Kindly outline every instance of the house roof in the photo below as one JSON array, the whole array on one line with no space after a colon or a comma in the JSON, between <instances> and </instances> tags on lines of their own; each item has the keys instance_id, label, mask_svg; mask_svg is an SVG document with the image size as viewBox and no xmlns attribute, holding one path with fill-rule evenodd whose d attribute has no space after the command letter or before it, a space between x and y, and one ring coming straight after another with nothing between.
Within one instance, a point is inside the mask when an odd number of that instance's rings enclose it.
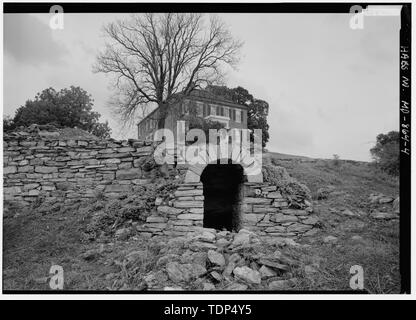
<instances>
[{"instance_id":1,"label":"house roof","mask_svg":"<svg viewBox=\"0 0 416 320\"><path fill-rule=\"evenodd\" d=\"M244 105L238 104L222 96L218 95L217 95L207 90L198 89L194 89L189 95L184 97L184 99L186 99L202 101L210 103L215 103L215 102L220 104L238 108L244 109L248 108ZM136 124L138 125L155 113L160 108L158 107L155 109L145 117Z\"/></svg>"}]
</instances>

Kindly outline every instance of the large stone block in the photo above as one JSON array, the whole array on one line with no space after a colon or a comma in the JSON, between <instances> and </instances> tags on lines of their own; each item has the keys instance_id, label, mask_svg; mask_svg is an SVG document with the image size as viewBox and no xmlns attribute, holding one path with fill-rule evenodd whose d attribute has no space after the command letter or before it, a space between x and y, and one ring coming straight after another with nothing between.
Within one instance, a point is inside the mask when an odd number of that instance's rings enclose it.
<instances>
[{"instance_id":1,"label":"large stone block","mask_svg":"<svg viewBox=\"0 0 416 320\"><path fill-rule=\"evenodd\" d=\"M268 233L285 232L286 230L286 228L281 226L271 226L273 227L269 227L264 230L264 231Z\"/></svg>"},{"instance_id":2,"label":"large stone block","mask_svg":"<svg viewBox=\"0 0 416 320\"><path fill-rule=\"evenodd\" d=\"M100 154L106 154L115 153L115 150L111 148L105 148L107 149L102 149L97 152Z\"/></svg>"},{"instance_id":3,"label":"large stone block","mask_svg":"<svg viewBox=\"0 0 416 320\"><path fill-rule=\"evenodd\" d=\"M271 213L276 212L277 209L273 207L267 206L257 205L253 205L253 212L256 213Z\"/></svg>"},{"instance_id":4,"label":"large stone block","mask_svg":"<svg viewBox=\"0 0 416 320\"><path fill-rule=\"evenodd\" d=\"M181 197L196 196L203 195L203 190L199 189L191 189L189 190L179 190L175 192L175 197Z\"/></svg>"},{"instance_id":5,"label":"large stone block","mask_svg":"<svg viewBox=\"0 0 416 320\"><path fill-rule=\"evenodd\" d=\"M289 232L293 232L302 233L307 231L313 228L313 226L311 225L307 225L299 223L295 223L287 227L287 231Z\"/></svg>"},{"instance_id":6,"label":"large stone block","mask_svg":"<svg viewBox=\"0 0 416 320\"><path fill-rule=\"evenodd\" d=\"M132 163L128 162L121 162L123 163L119 164L118 168L121 169L131 169L132 167Z\"/></svg>"},{"instance_id":7,"label":"large stone block","mask_svg":"<svg viewBox=\"0 0 416 320\"><path fill-rule=\"evenodd\" d=\"M143 225L145 228L154 229L165 229L167 227L167 223L146 223Z\"/></svg>"},{"instance_id":8,"label":"large stone block","mask_svg":"<svg viewBox=\"0 0 416 320\"><path fill-rule=\"evenodd\" d=\"M320 220L316 217L313 217L311 216L307 218L308 219L302 220L303 225L304 224L313 225L316 225L319 221Z\"/></svg>"},{"instance_id":9,"label":"large stone block","mask_svg":"<svg viewBox=\"0 0 416 320\"><path fill-rule=\"evenodd\" d=\"M119 179L136 179L141 178L142 174L141 169L137 168L133 168L131 169L121 170L117 170L116 173L116 178Z\"/></svg>"},{"instance_id":10,"label":"large stone block","mask_svg":"<svg viewBox=\"0 0 416 320\"><path fill-rule=\"evenodd\" d=\"M136 179L132 180L132 183L136 185L145 185L149 183L150 183L150 179Z\"/></svg>"},{"instance_id":11,"label":"large stone block","mask_svg":"<svg viewBox=\"0 0 416 320\"><path fill-rule=\"evenodd\" d=\"M177 216L178 219L183 220L203 220L203 214L199 214L185 213L186 214L181 214Z\"/></svg>"},{"instance_id":12,"label":"large stone block","mask_svg":"<svg viewBox=\"0 0 416 320\"><path fill-rule=\"evenodd\" d=\"M6 194L16 194L21 192L21 188L17 186L13 186L11 187L5 187L3 188L3 192Z\"/></svg>"},{"instance_id":13,"label":"large stone block","mask_svg":"<svg viewBox=\"0 0 416 320\"><path fill-rule=\"evenodd\" d=\"M204 213L204 209L202 208L190 208L189 211L191 213L199 214L203 214Z\"/></svg>"},{"instance_id":14,"label":"large stone block","mask_svg":"<svg viewBox=\"0 0 416 320\"><path fill-rule=\"evenodd\" d=\"M34 189L38 187L39 187L39 183L28 183L30 184L25 184L23 187L24 190L27 190Z\"/></svg>"},{"instance_id":15,"label":"large stone block","mask_svg":"<svg viewBox=\"0 0 416 320\"><path fill-rule=\"evenodd\" d=\"M117 149L116 148L117 152L122 153L128 152L132 152L136 151L136 149L131 147L122 147Z\"/></svg>"},{"instance_id":16,"label":"large stone block","mask_svg":"<svg viewBox=\"0 0 416 320\"><path fill-rule=\"evenodd\" d=\"M105 189L106 192L128 192L132 190L132 187L129 185L107 185Z\"/></svg>"},{"instance_id":17,"label":"large stone block","mask_svg":"<svg viewBox=\"0 0 416 320\"><path fill-rule=\"evenodd\" d=\"M172 230L178 231L191 232L195 230L195 226L189 225L173 225L172 228ZM184 221L186 221L185 219Z\"/></svg>"},{"instance_id":18,"label":"large stone block","mask_svg":"<svg viewBox=\"0 0 416 320\"><path fill-rule=\"evenodd\" d=\"M149 223L163 223L167 222L167 218L158 216L149 216L148 218L147 216L146 222Z\"/></svg>"},{"instance_id":19,"label":"large stone block","mask_svg":"<svg viewBox=\"0 0 416 320\"><path fill-rule=\"evenodd\" d=\"M247 204L271 204L273 200L272 199L257 197L245 197L244 199L244 203Z\"/></svg>"},{"instance_id":20,"label":"large stone block","mask_svg":"<svg viewBox=\"0 0 416 320\"><path fill-rule=\"evenodd\" d=\"M97 159L117 158L131 157L130 153L105 153L103 154L99 154L97 155Z\"/></svg>"},{"instance_id":21,"label":"large stone block","mask_svg":"<svg viewBox=\"0 0 416 320\"><path fill-rule=\"evenodd\" d=\"M17 171L17 167L15 166L8 166L3 168L3 172L4 176L6 174L16 173Z\"/></svg>"},{"instance_id":22,"label":"large stone block","mask_svg":"<svg viewBox=\"0 0 416 320\"><path fill-rule=\"evenodd\" d=\"M22 172L26 173L29 172L33 172L34 168L33 166L25 165L27 166L22 166L18 168L18 172Z\"/></svg>"},{"instance_id":23,"label":"large stone block","mask_svg":"<svg viewBox=\"0 0 416 320\"><path fill-rule=\"evenodd\" d=\"M181 213L185 210L167 206L159 206L157 209L157 211L163 213L163 214L172 215L176 215Z\"/></svg>"},{"instance_id":24,"label":"large stone block","mask_svg":"<svg viewBox=\"0 0 416 320\"><path fill-rule=\"evenodd\" d=\"M174 206L177 208L203 208L203 201L198 201L194 200L196 201L175 201Z\"/></svg>"},{"instance_id":25,"label":"large stone block","mask_svg":"<svg viewBox=\"0 0 416 320\"><path fill-rule=\"evenodd\" d=\"M285 209L281 210L282 213L288 215L292 215L301 216L310 214L305 210L295 209Z\"/></svg>"},{"instance_id":26,"label":"large stone block","mask_svg":"<svg viewBox=\"0 0 416 320\"><path fill-rule=\"evenodd\" d=\"M34 190L29 190L28 195L29 196L38 196L40 195L40 191L36 189L32 189Z\"/></svg>"},{"instance_id":27,"label":"large stone block","mask_svg":"<svg viewBox=\"0 0 416 320\"><path fill-rule=\"evenodd\" d=\"M40 166L36 166L35 168L35 172L38 173L51 173L58 172L58 167L54 167Z\"/></svg>"},{"instance_id":28,"label":"large stone block","mask_svg":"<svg viewBox=\"0 0 416 320\"><path fill-rule=\"evenodd\" d=\"M32 173L34 174L28 174L26 175L28 179L40 179L42 178L42 174L36 173Z\"/></svg>"},{"instance_id":29,"label":"large stone block","mask_svg":"<svg viewBox=\"0 0 416 320\"><path fill-rule=\"evenodd\" d=\"M280 199L276 199L273 204L274 206L274 207L278 208L287 207L288 205L288 203L287 202L283 200L284 201L276 201Z\"/></svg>"},{"instance_id":30,"label":"large stone block","mask_svg":"<svg viewBox=\"0 0 416 320\"><path fill-rule=\"evenodd\" d=\"M276 213L278 214L272 214L269 216L269 220L276 223L297 222L298 220L297 216L285 215L281 213Z\"/></svg>"},{"instance_id":31,"label":"large stone block","mask_svg":"<svg viewBox=\"0 0 416 320\"><path fill-rule=\"evenodd\" d=\"M264 214L256 214L250 213L252 214L243 214L242 219L243 217L243 221L256 223L263 219L264 218Z\"/></svg>"},{"instance_id":32,"label":"large stone block","mask_svg":"<svg viewBox=\"0 0 416 320\"><path fill-rule=\"evenodd\" d=\"M44 164L44 160L43 160L39 158L34 158L36 159L31 159L30 161L30 165L42 165Z\"/></svg>"},{"instance_id":33,"label":"large stone block","mask_svg":"<svg viewBox=\"0 0 416 320\"><path fill-rule=\"evenodd\" d=\"M277 187L275 186L264 186L266 187L262 187L261 190L264 192L271 192L276 191Z\"/></svg>"},{"instance_id":34,"label":"large stone block","mask_svg":"<svg viewBox=\"0 0 416 320\"><path fill-rule=\"evenodd\" d=\"M29 161L25 159L21 159L23 160L19 161L18 165L21 166L27 166L29 163ZM15 161L17 161L16 159Z\"/></svg>"},{"instance_id":35,"label":"large stone block","mask_svg":"<svg viewBox=\"0 0 416 320\"><path fill-rule=\"evenodd\" d=\"M37 142L36 144L36 141L21 141L19 144L22 146L27 147L31 147L36 146Z\"/></svg>"},{"instance_id":36,"label":"large stone block","mask_svg":"<svg viewBox=\"0 0 416 320\"><path fill-rule=\"evenodd\" d=\"M249 183L263 183L263 174L261 173L257 174L249 174L247 175L247 179Z\"/></svg>"},{"instance_id":37,"label":"large stone block","mask_svg":"<svg viewBox=\"0 0 416 320\"><path fill-rule=\"evenodd\" d=\"M55 185L54 183L44 182L42 183L40 184L42 184L41 189L44 191L51 191L56 190Z\"/></svg>"},{"instance_id":38,"label":"large stone block","mask_svg":"<svg viewBox=\"0 0 416 320\"><path fill-rule=\"evenodd\" d=\"M173 222L172 220L172 225L185 226L191 226L193 225L193 221L191 220L174 220Z\"/></svg>"},{"instance_id":39,"label":"large stone block","mask_svg":"<svg viewBox=\"0 0 416 320\"><path fill-rule=\"evenodd\" d=\"M283 199L283 198L280 192L269 192L267 195L268 198L277 199Z\"/></svg>"},{"instance_id":40,"label":"large stone block","mask_svg":"<svg viewBox=\"0 0 416 320\"><path fill-rule=\"evenodd\" d=\"M250 204L242 204L241 207L242 212L245 213L251 213L253 210L253 206Z\"/></svg>"},{"instance_id":41,"label":"large stone block","mask_svg":"<svg viewBox=\"0 0 416 320\"><path fill-rule=\"evenodd\" d=\"M184 182L187 183L196 183L200 182L200 175L197 174L192 171L188 170L185 176Z\"/></svg>"},{"instance_id":42,"label":"large stone block","mask_svg":"<svg viewBox=\"0 0 416 320\"><path fill-rule=\"evenodd\" d=\"M178 197L177 196L176 201L191 201L195 200L194 197L190 196L186 196L188 197Z\"/></svg>"}]
</instances>

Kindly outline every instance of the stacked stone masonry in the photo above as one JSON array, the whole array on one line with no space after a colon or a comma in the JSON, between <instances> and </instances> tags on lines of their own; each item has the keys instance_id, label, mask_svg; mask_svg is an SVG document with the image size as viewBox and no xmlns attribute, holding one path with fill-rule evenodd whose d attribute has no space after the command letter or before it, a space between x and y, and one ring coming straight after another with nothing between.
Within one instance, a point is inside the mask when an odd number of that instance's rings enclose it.
<instances>
[{"instance_id":1,"label":"stacked stone masonry","mask_svg":"<svg viewBox=\"0 0 416 320\"><path fill-rule=\"evenodd\" d=\"M131 140L127 141L103 140L60 140L52 138L37 139L37 137L27 136L16 138L5 135L3 142L3 171L4 201L14 201L21 205L27 205L41 197L47 201L61 198L67 201L96 197L100 194L109 198L115 198L121 195L136 190L139 186L149 182L149 173L142 170L141 166L152 153L154 148L150 142Z\"/></svg>"},{"instance_id":2,"label":"stacked stone masonry","mask_svg":"<svg viewBox=\"0 0 416 320\"><path fill-rule=\"evenodd\" d=\"M140 185L151 183L151 171L142 170L144 164L152 155L154 148L153 142L133 140L123 141L91 139L60 139L53 135L40 138L32 135L10 136L5 133L3 141L4 166L3 171L4 200L18 203L20 205L28 205L40 198L46 201L56 201L60 199L65 202L96 197L100 195L109 198L117 198L140 189ZM315 233L314 226L318 224L318 219L313 214L313 210L307 202L302 209L290 207L290 201L274 186L263 183L246 182L243 186L242 196L240 200L240 227L251 230L263 235L289 237ZM156 209L143 225L138 226L138 231L148 235L184 235L203 227L204 205L203 184L199 182L190 182L179 185L172 198L158 202Z\"/></svg>"},{"instance_id":3,"label":"stacked stone masonry","mask_svg":"<svg viewBox=\"0 0 416 320\"><path fill-rule=\"evenodd\" d=\"M317 231L313 228L319 223L317 217L313 215L313 211L311 207L306 205L304 209L298 209L290 208L289 201L277 190L276 186L272 186L265 183L244 183L243 197L240 203L240 208L241 220L240 227L253 231L260 235L276 236L281 237L295 237L304 234L311 234ZM203 226L204 206L203 186L202 183L186 183L179 186L174 195L174 198L160 204L157 209L156 213L148 217L146 223L138 228L139 231L152 235L173 235L177 236L184 235Z\"/></svg>"}]
</instances>

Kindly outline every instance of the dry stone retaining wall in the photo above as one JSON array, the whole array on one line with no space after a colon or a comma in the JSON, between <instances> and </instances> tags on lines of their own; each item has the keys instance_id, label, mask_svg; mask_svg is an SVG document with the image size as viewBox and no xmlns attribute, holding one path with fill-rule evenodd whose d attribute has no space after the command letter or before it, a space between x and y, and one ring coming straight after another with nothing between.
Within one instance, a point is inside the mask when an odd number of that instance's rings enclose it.
<instances>
[{"instance_id":1,"label":"dry stone retaining wall","mask_svg":"<svg viewBox=\"0 0 416 320\"><path fill-rule=\"evenodd\" d=\"M47 201L56 201L60 199L65 202L101 196L111 198L116 198L139 189L141 185L150 183L155 170L147 170L146 166L153 158L154 145L150 142L134 140L124 141L75 138L61 138L54 132L46 132L35 134L29 134L25 132L4 135L3 144L4 167L3 172L4 200L18 203L20 205L29 205L41 197ZM277 188L266 183L246 182L244 186L240 203L240 227L265 235L286 237L312 233L318 221L312 214L311 205L307 203L301 208L290 208L290 201ZM146 223L138 227L138 231L148 235L183 235L203 227L204 205L203 184L199 181L200 172L197 181L180 184L172 198L160 200L154 213L146 219Z\"/></svg>"},{"instance_id":2,"label":"dry stone retaining wall","mask_svg":"<svg viewBox=\"0 0 416 320\"><path fill-rule=\"evenodd\" d=\"M276 186L272 186L266 183L259 184L255 183L244 183L243 196L240 203L241 227L255 232L261 235L277 236L282 237L294 237L315 232L314 226L318 224L318 220L313 214L313 210L308 203L301 209L290 208L290 201L280 193ZM152 235L171 235L180 236L199 229L203 224L204 200L202 183L186 183L179 186L172 199L167 200L161 203L154 214L148 217L146 223L138 228L139 231Z\"/></svg>"},{"instance_id":3,"label":"dry stone retaining wall","mask_svg":"<svg viewBox=\"0 0 416 320\"><path fill-rule=\"evenodd\" d=\"M101 194L105 197L114 198L137 189L139 185L149 183L151 172L143 170L143 166L152 153L154 148L150 142L131 140L127 141L101 140L60 139L53 135L41 139L35 135L12 136L5 134L3 142L3 159L4 163L3 172L4 200L16 202L21 205L27 205L41 197L47 201L61 198L67 201L96 197Z\"/></svg>"}]
</instances>

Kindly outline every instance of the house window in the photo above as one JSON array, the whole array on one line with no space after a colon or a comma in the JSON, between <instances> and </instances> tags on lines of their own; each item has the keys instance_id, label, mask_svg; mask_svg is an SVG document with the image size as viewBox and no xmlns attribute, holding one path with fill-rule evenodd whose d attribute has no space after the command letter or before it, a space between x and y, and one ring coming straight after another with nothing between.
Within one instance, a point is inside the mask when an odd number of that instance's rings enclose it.
<instances>
[{"instance_id":1,"label":"house window","mask_svg":"<svg viewBox=\"0 0 416 320\"><path fill-rule=\"evenodd\" d=\"M242 117L241 113L242 114L241 110L236 110L236 120L234 120L238 123L241 123L242 121Z\"/></svg>"},{"instance_id":2,"label":"house window","mask_svg":"<svg viewBox=\"0 0 416 320\"><path fill-rule=\"evenodd\" d=\"M225 107L224 108L224 115L225 117L229 117L229 108Z\"/></svg>"},{"instance_id":3,"label":"house window","mask_svg":"<svg viewBox=\"0 0 416 320\"><path fill-rule=\"evenodd\" d=\"M210 106L208 104L204 103L203 106L203 117L209 116L210 114Z\"/></svg>"},{"instance_id":4,"label":"house window","mask_svg":"<svg viewBox=\"0 0 416 320\"><path fill-rule=\"evenodd\" d=\"M235 121L236 119L236 110L234 109L230 109L230 117L232 121Z\"/></svg>"},{"instance_id":5,"label":"house window","mask_svg":"<svg viewBox=\"0 0 416 320\"><path fill-rule=\"evenodd\" d=\"M210 114L212 115L216 115L216 107L212 105L210 107Z\"/></svg>"}]
</instances>

